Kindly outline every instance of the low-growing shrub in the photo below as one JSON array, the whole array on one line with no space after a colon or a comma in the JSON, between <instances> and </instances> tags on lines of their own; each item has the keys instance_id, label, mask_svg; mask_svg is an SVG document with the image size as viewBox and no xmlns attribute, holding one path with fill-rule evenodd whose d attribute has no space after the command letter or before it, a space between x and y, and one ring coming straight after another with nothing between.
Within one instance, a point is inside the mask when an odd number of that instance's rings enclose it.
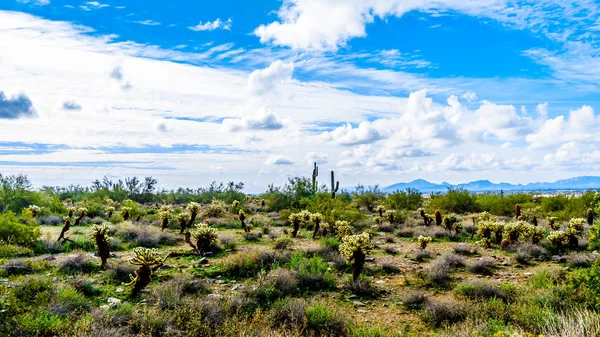
<instances>
[{"instance_id":1,"label":"low-growing shrub","mask_svg":"<svg viewBox=\"0 0 600 337\"><path fill-rule=\"evenodd\" d=\"M220 242L226 250L235 251L237 248L237 239L234 237L230 235L222 235L218 237Z\"/></svg>"},{"instance_id":2,"label":"low-growing shrub","mask_svg":"<svg viewBox=\"0 0 600 337\"><path fill-rule=\"evenodd\" d=\"M411 310L420 310L428 303L429 299L426 293L418 291L413 290L406 293L402 296L402 304L406 309Z\"/></svg>"},{"instance_id":3,"label":"low-growing shrub","mask_svg":"<svg viewBox=\"0 0 600 337\"><path fill-rule=\"evenodd\" d=\"M478 250L476 246L468 245L470 244L461 243L453 247L453 251L455 254L462 255L474 255L478 254Z\"/></svg>"},{"instance_id":4,"label":"low-growing shrub","mask_svg":"<svg viewBox=\"0 0 600 337\"><path fill-rule=\"evenodd\" d=\"M106 273L108 279L111 283L120 285L122 283L126 283L130 281L130 276L137 270L134 266L128 263L124 262L117 263L112 263Z\"/></svg>"},{"instance_id":5,"label":"low-growing shrub","mask_svg":"<svg viewBox=\"0 0 600 337\"><path fill-rule=\"evenodd\" d=\"M79 253L77 254L69 255L63 260L59 263L59 271L66 274L90 273L96 271L98 268L98 266L92 262L90 258L83 254Z\"/></svg>"},{"instance_id":6,"label":"low-growing shrub","mask_svg":"<svg viewBox=\"0 0 600 337\"><path fill-rule=\"evenodd\" d=\"M492 274L494 269L495 269L495 264L492 260L483 258L485 259L483 259L475 261L468 265L468 270L474 273L479 274L486 275L490 275Z\"/></svg>"},{"instance_id":7,"label":"low-growing shrub","mask_svg":"<svg viewBox=\"0 0 600 337\"><path fill-rule=\"evenodd\" d=\"M345 289L349 291L353 294L357 296L362 297L373 298L379 296L379 290L371 283L369 279L364 278L360 278L356 280L349 280L345 285Z\"/></svg>"},{"instance_id":8,"label":"low-growing shrub","mask_svg":"<svg viewBox=\"0 0 600 337\"><path fill-rule=\"evenodd\" d=\"M307 307L305 312L306 318L306 328L310 334L313 334L317 336L347 336L348 323L346 318L337 311L332 310L324 304L318 303L314 303Z\"/></svg>"},{"instance_id":9,"label":"low-growing shrub","mask_svg":"<svg viewBox=\"0 0 600 337\"><path fill-rule=\"evenodd\" d=\"M427 272L427 279L432 285L436 285L443 284L449 281L451 277L450 278L451 268L443 259L439 258L430 263Z\"/></svg>"},{"instance_id":10,"label":"low-growing shrub","mask_svg":"<svg viewBox=\"0 0 600 337\"><path fill-rule=\"evenodd\" d=\"M454 291L455 295L465 297L472 300L486 300L492 298L497 298L506 301L507 297L505 293L500 289L500 287L492 283L479 280L475 280L471 281L466 281L461 283L456 287Z\"/></svg>"},{"instance_id":11,"label":"low-growing shrub","mask_svg":"<svg viewBox=\"0 0 600 337\"><path fill-rule=\"evenodd\" d=\"M230 256L224 261L223 268L223 272L226 276L244 278L253 277L263 270L270 270L274 264L280 265L289 262L291 257L290 253L286 251L279 252L261 251L251 251L249 252L240 252Z\"/></svg>"},{"instance_id":12,"label":"low-growing shrub","mask_svg":"<svg viewBox=\"0 0 600 337\"><path fill-rule=\"evenodd\" d=\"M431 258L431 254L427 251L423 250L417 250L419 251L415 252L415 261L420 262L422 262L426 260L427 259Z\"/></svg>"},{"instance_id":13,"label":"low-growing shrub","mask_svg":"<svg viewBox=\"0 0 600 337\"><path fill-rule=\"evenodd\" d=\"M441 302L435 301L430 301L425 307L421 314L421 317L424 322L436 328L438 328L446 324L453 325L466 319L467 313L464 304L454 301L449 301Z\"/></svg>"},{"instance_id":14,"label":"low-growing shrub","mask_svg":"<svg viewBox=\"0 0 600 337\"><path fill-rule=\"evenodd\" d=\"M290 238L286 236L276 239L275 243L274 248L278 250L285 250L291 248L291 247L293 244L293 240Z\"/></svg>"}]
</instances>

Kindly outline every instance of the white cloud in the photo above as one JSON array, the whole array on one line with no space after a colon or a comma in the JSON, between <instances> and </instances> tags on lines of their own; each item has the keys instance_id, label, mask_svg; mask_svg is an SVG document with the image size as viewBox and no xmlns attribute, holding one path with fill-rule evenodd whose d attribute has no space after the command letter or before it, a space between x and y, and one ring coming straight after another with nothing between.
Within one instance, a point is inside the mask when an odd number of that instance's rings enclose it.
<instances>
[{"instance_id":1,"label":"white cloud","mask_svg":"<svg viewBox=\"0 0 600 337\"><path fill-rule=\"evenodd\" d=\"M149 19L146 20L138 21L135 22L142 25L153 26L158 26L162 24L159 22L154 21Z\"/></svg>"},{"instance_id":2,"label":"white cloud","mask_svg":"<svg viewBox=\"0 0 600 337\"><path fill-rule=\"evenodd\" d=\"M217 18L216 20L212 22L208 21L203 23L201 20L196 26L192 26L188 27L190 30L197 31L210 31L218 29L229 30L231 29L232 22L231 18L226 21L221 21L221 19Z\"/></svg>"},{"instance_id":3,"label":"white cloud","mask_svg":"<svg viewBox=\"0 0 600 337\"><path fill-rule=\"evenodd\" d=\"M477 101L478 98L476 92L472 91L468 91L460 97L467 100L469 103L473 103L473 102Z\"/></svg>"},{"instance_id":4,"label":"white cloud","mask_svg":"<svg viewBox=\"0 0 600 337\"><path fill-rule=\"evenodd\" d=\"M17 2L28 4L30 3L36 5L43 6L48 5L50 4L50 0L17 0Z\"/></svg>"},{"instance_id":5,"label":"white cloud","mask_svg":"<svg viewBox=\"0 0 600 337\"><path fill-rule=\"evenodd\" d=\"M538 148L563 144L569 142L575 141L582 142L598 142L598 131L600 127L600 116L596 115L592 107L584 105L583 107L577 110L571 110L567 119L561 114L553 119L546 120L542 126L536 131L526 136L525 139L529 144L531 148Z\"/></svg>"},{"instance_id":6,"label":"white cloud","mask_svg":"<svg viewBox=\"0 0 600 337\"><path fill-rule=\"evenodd\" d=\"M355 128L350 124L346 124L333 130L333 131L325 133L324 136L332 140L338 144L347 146L352 145L369 144L382 139L382 137L377 129L369 122L362 122Z\"/></svg>"},{"instance_id":7,"label":"white cloud","mask_svg":"<svg viewBox=\"0 0 600 337\"><path fill-rule=\"evenodd\" d=\"M548 103L546 102L547 103L539 104L537 105L536 110L540 119L545 120L547 119L548 115Z\"/></svg>"},{"instance_id":8,"label":"white cloud","mask_svg":"<svg viewBox=\"0 0 600 337\"><path fill-rule=\"evenodd\" d=\"M97 1L89 1L91 2L86 2L85 4L94 8L98 9L108 7L110 6L107 4L103 4Z\"/></svg>"},{"instance_id":9,"label":"white cloud","mask_svg":"<svg viewBox=\"0 0 600 337\"><path fill-rule=\"evenodd\" d=\"M289 157L281 155L270 155L265 162L268 165L293 165L294 163Z\"/></svg>"},{"instance_id":10,"label":"white cloud","mask_svg":"<svg viewBox=\"0 0 600 337\"><path fill-rule=\"evenodd\" d=\"M284 83L291 81L294 68L294 63L285 63L280 60L277 60L270 64L267 68L253 71L248 78L248 88L251 93L258 95L262 95L275 90Z\"/></svg>"},{"instance_id":11,"label":"white cloud","mask_svg":"<svg viewBox=\"0 0 600 337\"><path fill-rule=\"evenodd\" d=\"M22 93L9 97L2 91L0 91L0 119L16 119L24 117L35 117L37 114L32 102L28 96Z\"/></svg>"},{"instance_id":12,"label":"white cloud","mask_svg":"<svg viewBox=\"0 0 600 337\"><path fill-rule=\"evenodd\" d=\"M325 164L329 162L328 155L326 154L314 152L311 152L307 153L306 158L308 162L309 166L316 162L318 165L323 164Z\"/></svg>"},{"instance_id":13,"label":"white cloud","mask_svg":"<svg viewBox=\"0 0 600 337\"><path fill-rule=\"evenodd\" d=\"M233 119L229 118L223 120L222 125L226 130L231 132L245 130L278 130L283 128L284 124L276 115L262 108L256 116L245 117Z\"/></svg>"},{"instance_id":14,"label":"white cloud","mask_svg":"<svg viewBox=\"0 0 600 337\"><path fill-rule=\"evenodd\" d=\"M533 119L519 115L515 107L511 105L500 105L487 101L483 101L482 105L475 111L473 124L468 127L468 130L486 138L492 137L498 140L514 140L521 139L526 135L533 130Z\"/></svg>"},{"instance_id":15,"label":"white cloud","mask_svg":"<svg viewBox=\"0 0 600 337\"><path fill-rule=\"evenodd\" d=\"M77 111L82 109L81 105L76 101L74 100L65 100L62 104L62 109L67 110L73 110Z\"/></svg>"}]
</instances>

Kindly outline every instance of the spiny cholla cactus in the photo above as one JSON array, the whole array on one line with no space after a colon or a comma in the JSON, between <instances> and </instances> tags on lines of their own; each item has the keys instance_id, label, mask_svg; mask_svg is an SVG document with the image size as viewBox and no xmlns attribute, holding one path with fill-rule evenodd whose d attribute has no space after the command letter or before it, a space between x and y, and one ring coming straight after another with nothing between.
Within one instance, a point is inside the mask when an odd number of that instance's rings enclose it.
<instances>
[{"instance_id":1,"label":"spiny cholla cactus","mask_svg":"<svg viewBox=\"0 0 600 337\"><path fill-rule=\"evenodd\" d=\"M491 234L495 227L496 223L491 221L481 221L478 226L478 229L476 234L483 239L487 239L491 241Z\"/></svg>"},{"instance_id":2,"label":"spiny cholla cactus","mask_svg":"<svg viewBox=\"0 0 600 337\"><path fill-rule=\"evenodd\" d=\"M131 207L123 206L125 207L121 207L120 212L124 220L126 221L130 218L132 209Z\"/></svg>"},{"instance_id":3,"label":"spiny cholla cactus","mask_svg":"<svg viewBox=\"0 0 600 337\"><path fill-rule=\"evenodd\" d=\"M373 247L371 243L369 233L363 233L359 235L351 235L343 238L339 248L340 254L345 258L348 263L352 263L352 268L353 280L357 281L361 272L365 261L366 255L372 251Z\"/></svg>"},{"instance_id":4,"label":"spiny cholla cactus","mask_svg":"<svg viewBox=\"0 0 600 337\"><path fill-rule=\"evenodd\" d=\"M571 219L568 224L567 228L565 230L565 234L567 238L570 247L578 247L578 240L577 236L581 236L583 232L585 224L587 223L587 220L583 218L577 218L575 219Z\"/></svg>"},{"instance_id":5,"label":"spiny cholla cactus","mask_svg":"<svg viewBox=\"0 0 600 337\"><path fill-rule=\"evenodd\" d=\"M89 235L90 239L95 241L98 251L98 255L101 260L101 267L104 268L110 255L109 244L112 239L108 236L108 232L109 226L105 223L101 225L94 225L90 234Z\"/></svg>"},{"instance_id":6,"label":"spiny cholla cactus","mask_svg":"<svg viewBox=\"0 0 600 337\"><path fill-rule=\"evenodd\" d=\"M33 217L34 218L38 215L39 215L42 209L41 207L35 205L31 205L27 208L30 210Z\"/></svg>"},{"instance_id":7,"label":"spiny cholla cactus","mask_svg":"<svg viewBox=\"0 0 600 337\"><path fill-rule=\"evenodd\" d=\"M504 228L505 232L507 235L509 240L513 243L517 242L519 238L522 234L525 234L527 227L531 225L530 224L524 221L519 221L511 223L505 225Z\"/></svg>"},{"instance_id":8,"label":"spiny cholla cactus","mask_svg":"<svg viewBox=\"0 0 600 337\"><path fill-rule=\"evenodd\" d=\"M332 228L328 222L324 222L320 225L323 232L323 235L326 236L327 236L328 231Z\"/></svg>"},{"instance_id":9,"label":"spiny cholla cactus","mask_svg":"<svg viewBox=\"0 0 600 337\"><path fill-rule=\"evenodd\" d=\"M180 224L180 234L182 234L187 227L187 225L190 221L191 217L190 214L186 213L179 213L178 215L177 213L176 219Z\"/></svg>"},{"instance_id":10,"label":"spiny cholla cactus","mask_svg":"<svg viewBox=\"0 0 600 337\"><path fill-rule=\"evenodd\" d=\"M349 236L353 234L353 230L348 221L336 221L334 226L336 230L338 238L342 239L347 236Z\"/></svg>"},{"instance_id":11,"label":"spiny cholla cactus","mask_svg":"<svg viewBox=\"0 0 600 337\"><path fill-rule=\"evenodd\" d=\"M234 200L231 205L231 212L234 213L234 214L239 212L240 208L240 202L238 200Z\"/></svg>"},{"instance_id":12,"label":"spiny cholla cactus","mask_svg":"<svg viewBox=\"0 0 600 337\"><path fill-rule=\"evenodd\" d=\"M551 247L557 250L562 248L567 241L567 237L564 231L554 231L552 233L551 231L547 238L549 243Z\"/></svg>"},{"instance_id":13,"label":"spiny cholla cactus","mask_svg":"<svg viewBox=\"0 0 600 337\"><path fill-rule=\"evenodd\" d=\"M238 216L239 219L241 223L242 229L243 227L244 232L248 233L251 229L251 227L250 225L245 223L246 215L243 209L239 211Z\"/></svg>"},{"instance_id":14,"label":"spiny cholla cactus","mask_svg":"<svg viewBox=\"0 0 600 337\"><path fill-rule=\"evenodd\" d=\"M109 207L106 207L106 211L107 219L110 219L112 216L115 210L115 207L111 206L107 206Z\"/></svg>"},{"instance_id":15,"label":"spiny cholla cactus","mask_svg":"<svg viewBox=\"0 0 600 337\"><path fill-rule=\"evenodd\" d=\"M419 208L418 211L419 214L422 218L424 222L424 225L427 226L431 225L433 223L433 219L428 215L425 212L422 208Z\"/></svg>"},{"instance_id":16,"label":"spiny cholla cactus","mask_svg":"<svg viewBox=\"0 0 600 337\"><path fill-rule=\"evenodd\" d=\"M311 214L312 214L311 212L307 210L304 210L298 213L302 223L302 225L306 226L310 220Z\"/></svg>"},{"instance_id":17,"label":"spiny cholla cactus","mask_svg":"<svg viewBox=\"0 0 600 337\"><path fill-rule=\"evenodd\" d=\"M57 243L61 243L62 240L63 242L67 240L65 237L66 232L69 231L71 224L71 218L68 216L64 216L66 217L63 217L64 224L59 237L57 241Z\"/></svg>"},{"instance_id":18,"label":"spiny cholla cactus","mask_svg":"<svg viewBox=\"0 0 600 337\"><path fill-rule=\"evenodd\" d=\"M461 233L463 229L463 224L460 222L458 222L454 224L454 230L456 234L457 235Z\"/></svg>"},{"instance_id":19,"label":"spiny cholla cactus","mask_svg":"<svg viewBox=\"0 0 600 337\"><path fill-rule=\"evenodd\" d=\"M538 244L544 236L546 232L544 228L533 225L529 225L524 228L524 236L530 239L531 239L533 244Z\"/></svg>"},{"instance_id":20,"label":"spiny cholla cactus","mask_svg":"<svg viewBox=\"0 0 600 337\"><path fill-rule=\"evenodd\" d=\"M434 214L435 220L436 225L438 226L442 226L442 216L440 211L439 210L435 210Z\"/></svg>"},{"instance_id":21,"label":"spiny cholla cactus","mask_svg":"<svg viewBox=\"0 0 600 337\"><path fill-rule=\"evenodd\" d=\"M87 213L87 208L83 207L82 207L78 209L79 215L76 219L75 222L74 226L79 226L83 220L85 216Z\"/></svg>"},{"instance_id":22,"label":"spiny cholla cactus","mask_svg":"<svg viewBox=\"0 0 600 337\"><path fill-rule=\"evenodd\" d=\"M158 213L159 218L161 221L161 230L163 231L167 228L170 216L171 216L171 211L170 207L165 209L161 208L161 209Z\"/></svg>"},{"instance_id":23,"label":"spiny cholla cactus","mask_svg":"<svg viewBox=\"0 0 600 337\"><path fill-rule=\"evenodd\" d=\"M558 218L559 217L548 217L547 219L549 223L549 225L553 230L557 230L559 229Z\"/></svg>"},{"instance_id":24,"label":"spiny cholla cactus","mask_svg":"<svg viewBox=\"0 0 600 337\"><path fill-rule=\"evenodd\" d=\"M432 238L429 236L425 237L421 235L418 238L418 242L420 246L421 249L424 250L426 249L427 245L431 242Z\"/></svg>"},{"instance_id":25,"label":"spiny cholla cactus","mask_svg":"<svg viewBox=\"0 0 600 337\"><path fill-rule=\"evenodd\" d=\"M75 213L76 209L75 207L70 207L66 210L68 210L68 215L66 215L70 218L73 217L74 213Z\"/></svg>"},{"instance_id":26,"label":"spiny cholla cactus","mask_svg":"<svg viewBox=\"0 0 600 337\"><path fill-rule=\"evenodd\" d=\"M200 211L201 207L199 203L195 202L191 202L187 205L187 209L189 212L190 216L190 220L187 226L188 228L192 226L197 216Z\"/></svg>"},{"instance_id":27,"label":"spiny cholla cactus","mask_svg":"<svg viewBox=\"0 0 600 337\"><path fill-rule=\"evenodd\" d=\"M293 226L292 237L296 237L297 234L302 220L299 214L297 213L292 213L289 217L288 219L292 225Z\"/></svg>"},{"instance_id":28,"label":"spiny cholla cactus","mask_svg":"<svg viewBox=\"0 0 600 337\"><path fill-rule=\"evenodd\" d=\"M396 219L395 212L392 210L388 210L383 214L383 218L389 222L389 223L393 224L399 219Z\"/></svg>"},{"instance_id":29,"label":"spiny cholla cactus","mask_svg":"<svg viewBox=\"0 0 600 337\"><path fill-rule=\"evenodd\" d=\"M494 239L495 237L494 243L498 244L502 244L501 243L503 239L503 232L505 227L505 223L501 222L493 222L491 225L491 229L494 233Z\"/></svg>"},{"instance_id":30,"label":"spiny cholla cactus","mask_svg":"<svg viewBox=\"0 0 600 337\"><path fill-rule=\"evenodd\" d=\"M209 247L215 243L218 239L217 230L208 226L206 223L202 223L195 226L195 229L190 232L191 237L195 240L195 245L190 242L188 242L199 254L203 253L207 251Z\"/></svg>"},{"instance_id":31,"label":"spiny cholla cactus","mask_svg":"<svg viewBox=\"0 0 600 337\"><path fill-rule=\"evenodd\" d=\"M133 265L138 266L135 276L130 276L131 282L126 286L132 286L131 296L135 296L150 283L153 272L162 266L168 255L163 257L157 249L151 249L140 247L136 247L133 251L135 255L129 262Z\"/></svg>"},{"instance_id":32,"label":"spiny cholla cactus","mask_svg":"<svg viewBox=\"0 0 600 337\"><path fill-rule=\"evenodd\" d=\"M537 206L533 207L521 210L521 216L522 220L529 222L533 222L535 218L536 223L537 222L537 218L541 213L541 208L540 206Z\"/></svg>"},{"instance_id":33,"label":"spiny cholla cactus","mask_svg":"<svg viewBox=\"0 0 600 337\"><path fill-rule=\"evenodd\" d=\"M385 208L381 205L377 207L377 212L380 218L383 218L383 214L385 210Z\"/></svg>"},{"instance_id":34,"label":"spiny cholla cactus","mask_svg":"<svg viewBox=\"0 0 600 337\"><path fill-rule=\"evenodd\" d=\"M459 222L458 218L456 215L456 214L451 213L446 215L445 215L442 222L446 230L451 231L453 228L455 224Z\"/></svg>"},{"instance_id":35,"label":"spiny cholla cactus","mask_svg":"<svg viewBox=\"0 0 600 337\"><path fill-rule=\"evenodd\" d=\"M315 227L314 225L313 239L317 237L316 236L320 228L320 225L323 220L323 215L319 213L314 213L310 215L310 220L314 223Z\"/></svg>"}]
</instances>

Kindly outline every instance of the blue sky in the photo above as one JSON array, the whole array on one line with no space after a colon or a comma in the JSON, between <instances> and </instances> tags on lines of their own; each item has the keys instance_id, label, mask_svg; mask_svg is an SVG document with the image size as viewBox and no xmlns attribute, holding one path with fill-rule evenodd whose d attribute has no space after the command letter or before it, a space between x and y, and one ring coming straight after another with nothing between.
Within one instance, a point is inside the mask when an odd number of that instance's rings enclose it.
<instances>
[{"instance_id":1,"label":"blue sky","mask_svg":"<svg viewBox=\"0 0 600 337\"><path fill-rule=\"evenodd\" d=\"M36 184L87 183L103 175L155 175L165 187L206 185L213 180L243 180L251 191L263 191L268 183L282 183L288 175L310 174L310 161L319 160L324 170L335 169L347 186L358 183L386 185L418 178L455 183L478 179L522 183L590 174L599 168L600 156L595 135L598 125L600 62L598 5L589 1L542 1L382 0L186 1L112 1L2 0L0 4L0 173L28 173Z\"/></svg>"}]
</instances>

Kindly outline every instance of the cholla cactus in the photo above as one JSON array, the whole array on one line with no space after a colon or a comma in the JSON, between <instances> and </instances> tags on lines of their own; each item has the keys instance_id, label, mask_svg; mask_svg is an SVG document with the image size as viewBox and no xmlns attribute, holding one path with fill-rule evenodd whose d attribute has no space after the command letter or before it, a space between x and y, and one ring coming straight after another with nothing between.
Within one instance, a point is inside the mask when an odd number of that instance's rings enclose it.
<instances>
[{"instance_id":1,"label":"cholla cactus","mask_svg":"<svg viewBox=\"0 0 600 337\"><path fill-rule=\"evenodd\" d=\"M395 212L392 210L388 210L384 212L383 218L389 222L389 223L394 224L395 220L396 222L397 220L395 216Z\"/></svg>"},{"instance_id":2,"label":"cholla cactus","mask_svg":"<svg viewBox=\"0 0 600 337\"><path fill-rule=\"evenodd\" d=\"M132 265L139 266L134 276L130 276L131 282L127 285L133 287L130 295L135 296L150 283L153 272L162 266L168 255L163 257L156 249L151 249L140 247L136 247L133 251L136 256L129 261Z\"/></svg>"},{"instance_id":3,"label":"cholla cactus","mask_svg":"<svg viewBox=\"0 0 600 337\"><path fill-rule=\"evenodd\" d=\"M180 213L176 216L176 220L180 223L180 234L183 234L184 230L187 228L187 224L189 223L191 218L190 214L186 213Z\"/></svg>"},{"instance_id":4,"label":"cholla cactus","mask_svg":"<svg viewBox=\"0 0 600 337\"><path fill-rule=\"evenodd\" d=\"M41 207L35 205L31 205L27 208L30 210L33 217L34 218L38 215L39 215L42 209Z\"/></svg>"},{"instance_id":5,"label":"cholla cactus","mask_svg":"<svg viewBox=\"0 0 600 337\"><path fill-rule=\"evenodd\" d=\"M292 236L292 237L296 237L297 234L302 220L299 214L300 213L294 213L290 215L288 219L291 223L293 227Z\"/></svg>"},{"instance_id":6,"label":"cholla cactus","mask_svg":"<svg viewBox=\"0 0 600 337\"><path fill-rule=\"evenodd\" d=\"M112 239L108 235L108 231L109 227L107 223L100 225L94 225L90 234L89 235L90 239L95 241L98 251L98 255L101 260L101 267L104 268L110 255L109 244Z\"/></svg>"},{"instance_id":7,"label":"cholla cactus","mask_svg":"<svg viewBox=\"0 0 600 337\"><path fill-rule=\"evenodd\" d=\"M371 243L369 233L363 233L359 235L352 235L342 238L342 242L339 248L340 254L345 258L348 263L352 263L352 272L354 281L358 280L364 264L367 253L368 254L372 251L373 247Z\"/></svg>"},{"instance_id":8,"label":"cholla cactus","mask_svg":"<svg viewBox=\"0 0 600 337\"><path fill-rule=\"evenodd\" d=\"M518 222L509 223L504 226L505 233L507 234L508 238L511 242L512 243L516 243L521 235L525 233L525 229L530 225L527 222L523 221L516 221Z\"/></svg>"},{"instance_id":9,"label":"cholla cactus","mask_svg":"<svg viewBox=\"0 0 600 337\"><path fill-rule=\"evenodd\" d=\"M434 214L435 220L436 225L438 226L442 226L442 216L440 211L439 210L435 210Z\"/></svg>"},{"instance_id":10,"label":"cholla cactus","mask_svg":"<svg viewBox=\"0 0 600 337\"><path fill-rule=\"evenodd\" d=\"M456 235L460 234L462 232L463 228L463 223L459 222L458 222L454 224L454 230Z\"/></svg>"},{"instance_id":11,"label":"cholla cactus","mask_svg":"<svg viewBox=\"0 0 600 337\"><path fill-rule=\"evenodd\" d=\"M61 243L62 240L63 242L67 240L65 237L66 232L69 231L71 224L71 218L68 216L64 216L66 217L63 217L64 224L59 237L57 241L57 243Z\"/></svg>"},{"instance_id":12,"label":"cholla cactus","mask_svg":"<svg viewBox=\"0 0 600 337\"><path fill-rule=\"evenodd\" d=\"M348 221L336 221L334 226L336 230L337 234L337 236L341 239L342 239L347 236L349 236L353 234L353 230Z\"/></svg>"},{"instance_id":13,"label":"cholla cactus","mask_svg":"<svg viewBox=\"0 0 600 337\"><path fill-rule=\"evenodd\" d=\"M217 230L208 226L205 222L200 224L196 225L196 228L190 232L191 237L195 240L195 245L190 244L197 252L201 254L207 251L209 247L215 243L218 239Z\"/></svg>"},{"instance_id":14,"label":"cholla cactus","mask_svg":"<svg viewBox=\"0 0 600 337\"><path fill-rule=\"evenodd\" d=\"M313 239L315 239L318 232L320 228L320 225L323 220L323 218L322 214L318 213L313 213L312 215L311 213L310 220L314 223L315 227L314 225Z\"/></svg>"},{"instance_id":15,"label":"cholla cactus","mask_svg":"<svg viewBox=\"0 0 600 337\"><path fill-rule=\"evenodd\" d=\"M488 221L492 220L492 216L489 212L485 211L479 214L479 219L483 221Z\"/></svg>"},{"instance_id":16,"label":"cholla cactus","mask_svg":"<svg viewBox=\"0 0 600 337\"><path fill-rule=\"evenodd\" d=\"M550 228L554 229L552 230L557 230L559 229L559 225L557 224L558 218L559 217L548 217L547 219L549 223Z\"/></svg>"},{"instance_id":17,"label":"cholla cactus","mask_svg":"<svg viewBox=\"0 0 600 337\"><path fill-rule=\"evenodd\" d=\"M240 210L238 214L238 217L241 223L244 232L250 232L251 228L250 226L245 223L246 215L244 211L245 210Z\"/></svg>"},{"instance_id":18,"label":"cholla cactus","mask_svg":"<svg viewBox=\"0 0 600 337\"><path fill-rule=\"evenodd\" d=\"M458 218L456 215L456 214L451 213L446 215L445 215L442 222L444 226L445 229L451 232L455 224L459 222Z\"/></svg>"},{"instance_id":19,"label":"cholla cactus","mask_svg":"<svg viewBox=\"0 0 600 337\"><path fill-rule=\"evenodd\" d=\"M554 231L549 234L547 238L549 243L551 247L557 250L562 248L566 243L568 239L564 231Z\"/></svg>"},{"instance_id":20,"label":"cholla cactus","mask_svg":"<svg viewBox=\"0 0 600 337\"><path fill-rule=\"evenodd\" d=\"M515 204L515 219L518 220L521 216L521 209L519 204Z\"/></svg>"},{"instance_id":21,"label":"cholla cactus","mask_svg":"<svg viewBox=\"0 0 600 337\"><path fill-rule=\"evenodd\" d=\"M306 226L310 220L311 215L312 213L307 210L304 210L298 213L302 223L302 225Z\"/></svg>"},{"instance_id":22,"label":"cholla cactus","mask_svg":"<svg viewBox=\"0 0 600 337\"><path fill-rule=\"evenodd\" d=\"M328 222L324 222L320 224L323 234L323 236L327 236L328 232L331 228L330 224Z\"/></svg>"},{"instance_id":23,"label":"cholla cactus","mask_svg":"<svg viewBox=\"0 0 600 337\"><path fill-rule=\"evenodd\" d=\"M425 237L421 235L418 238L418 242L422 250L425 250L427 246L432 240L433 239L429 236Z\"/></svg>"},{"instance_id":24,"label":"cholla cactus","mask_svg":"<svg viewBox=\"0 0 600 337\"><path fill-rule=\"evenodd\" d=\"M126 221L130 218L132 209L131 207L123 206L125 207L121 207L120 212L124 220Z\"/></svg>"},{"instance_id":25,"label":"cholla cactus","mask_svg":"<svg viewBox=\"0 0 600 337\"><path fill-rule=\"evenodd\" d=\"M377 212L380 218L383 218L383 214L385 210L385 208L381 205L377 207Z\"/></svg>"},{"instance_id":26,"label":"cholla cactus","mask_svg":"<svg viewBox=\"0 0 600 337\"><path fill-rule=\"evenodd\" d=\"M491 240L488 238L482 238L480 241L482 248L487 249L491 247Z\"/></svg>"},{"instance_id":27,"label":"cholla cactus","mask_svg":"<svg viewBox=\"0 0 600 337\"><path fill-rule=\"evenodd\" d=\"M189 212L190 216L190 220L186 227L190 228L193 225L197 216L200 211L201 205L195 202L190 202L187 207L187 209Z\"/></svg>"},{"instance_id":28,"label":"cholla cactus","mask_svg":"<svg viewBox=\"0 0 600 337\"><path fill-rule=\"evenodd\" d=\"M231 205L232 210L234 210L234 211L240 206L240 202L238 200L234 200Z\"/></svg>"},{"instance_id":29,"label":"cholla cactus","mask_svg":"<svg viewBox=\"0 0 600 337\"><path fill-rule=\"evenodd\" d=\"M78 209L79 215L76 219L74 225L77 226L81 224L81 222L84 218L87 213L87 208L83 207L82 207Z\"/></svg>"},{"instance_id":30,"label":"cholla cactus","mask_svg":"<svg viewBox=\"0 0 600 337\"><path fill-rule=\"evenodd\" d=\"M583 232L584 227L587 221L586 219L580 218L570 220L567 227L565 231L565 235L567 239L568 243L570 247L578 247L578 240L577 236L581 236Z\"/></svg>"},{"instance_id":31,"label":"cholla cactus","mask_svg":"<svg viewBox=\"0 0 600 337\"><path fill-rule=\"evenodd\" d=\"M168 223L171 216L171 210L170 208L166 208L166 209L161 208L161 209L158 213L159 218L161 221L161 230L163 231L168 227Z\"/></svg>"},{"instance_id":32,"label":"cholla cactus","mask_svg":"<svg viewBox=\"0 0 600 337\"><path fill-rule=\"evenodd\" d=\"M524 236L531 239L533 244L539 244L539 243L544 236L546 232L545 228L534 226L536 225L529 225L524 228Z\"/></svg>"},{"instance_id":33,"label":"cholla cactus","mask_svg":"<svg viewBox=\"0 0 600 337\"><path fill-rule=\"evenodd\" d=\"M66 215L70 218L73 217L74 213L75 213L76 209L75 207L70 207L66 210L68 210L68 215Z\"/></svg>"},{"instance_id":34,"label":"cholla cactus","mask_svg":"<svg viewBox=\"0 0 600 337\"><path fill-rule=\"evenodd\" d=\"M478 229L476 234L483 239L486 239L491 241L491 234L492 232L495 228L496 223L491 221L481 221L478 226Z\"/></svg>"},{"instance_id":35,"label":"cholla cactus","mask_svg":"<svg viewBox=\"0 0 600 337\"><path fill-rule=\"evenodd\" d=\"M427 226L431 225L433 223L433 219L428 215L425 212L422 208L419 208L418 211L419 214L422 218L424 222L424 225Z\"/></svg>"},{"instance_id":36,"label":"cholla cactus","mask_svg":"<svg viewBox=\"0 0 600 337\"><path fill-rule=\"evenodd\" d=\"M503 232L506 224L502 222L492 222L491 225L491 229L493 233L494 231L494 241L492 241L496 244L501 244L503 237Z\"/></svg>"},{"instance_id":37,"label":"cholla cactus","mask_svg":"<svg viewBox=\"0 0 600 337\"><path fill-rule=\"evenodd\" d=\"M107 206L109 207L106 207L106 211L107 219L110 219L112 216L115 210L115 207L111 206Z\"/></svg>"}]
</instances>

